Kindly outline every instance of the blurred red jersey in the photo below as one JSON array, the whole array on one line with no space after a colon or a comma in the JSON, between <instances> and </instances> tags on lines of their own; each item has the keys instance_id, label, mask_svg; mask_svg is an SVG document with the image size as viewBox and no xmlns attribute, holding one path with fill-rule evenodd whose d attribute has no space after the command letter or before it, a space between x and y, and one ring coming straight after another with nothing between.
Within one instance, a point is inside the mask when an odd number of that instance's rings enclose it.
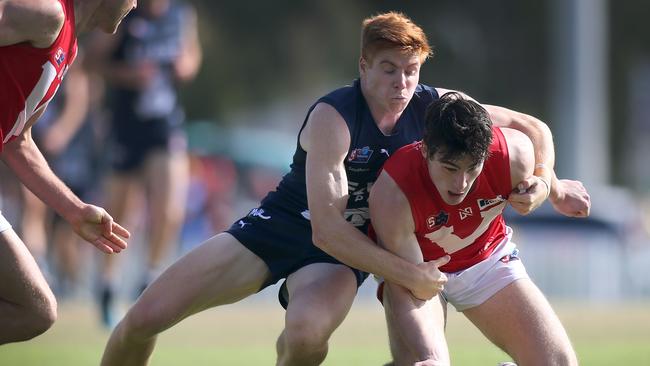
<instances>
[{"instance_id":1,"label":"blurred red jersey","mask_svg":"<svg viewBox=\"0 0 650 366\"><path fill-rule=\"evenodd\" d=\"M426 161L421 152L422 142L413 143L402 148L389 158L383 168L393 179L408 199L415 225L415 233L425 260L430 261L448 254L452 257L450 262L441 267L441 271L451 273L465 269L486 259L506 236L506 228L502 214L512 188L509 157L505 138L499 128L493 128L493 141L490 148L490 155L484 164L483 168L463 202L457 205L449 205L444 202L430 177Z\"/></svg>"},{"instance_id":2,"label":"blurred red jersey","mask_svg":"<svg viewBox=\"0 0 650 366\"><path fill-rule=\"evenodd\" d=\"M35 48L27 43L23 43L0 47L0 138L2 142L0 146L0 152L5 143L20 135L29 119L49 102L56 92L69 66L77 55L77 42L75 34L75 24L73 0L58 0L64 9L65 19L63 26L57 38L49 48Z\"/></svg>"}]
</instances>

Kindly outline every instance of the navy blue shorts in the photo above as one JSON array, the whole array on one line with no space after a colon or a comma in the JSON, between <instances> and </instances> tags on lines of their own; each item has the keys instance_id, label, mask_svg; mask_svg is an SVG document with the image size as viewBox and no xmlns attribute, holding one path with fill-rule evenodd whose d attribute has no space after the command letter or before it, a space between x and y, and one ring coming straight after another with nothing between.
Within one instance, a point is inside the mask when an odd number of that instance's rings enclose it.
<instances>
[{"instance_id":1,"label":"navy blue shorts","mask_svg":"<svg viewBox=\"0 0 650 366\"><path fill-rule=\"evenodd\" d=\"M238 220L226 231L265 262L271 273L271 278L259 289L261 290L287 277L299 269L313 263L325 263L342 264L341 262L324 252L313 244L310 221L298 213L294 213L285 209L266 206L262 206L250 211L248 215ZM368 274L362 271L349 267L353 272L357 280L357 286L360 286ZM286 284L283 284L279 294L280 303L286 308L287 302Z\"/></svg>"}]
</instances>

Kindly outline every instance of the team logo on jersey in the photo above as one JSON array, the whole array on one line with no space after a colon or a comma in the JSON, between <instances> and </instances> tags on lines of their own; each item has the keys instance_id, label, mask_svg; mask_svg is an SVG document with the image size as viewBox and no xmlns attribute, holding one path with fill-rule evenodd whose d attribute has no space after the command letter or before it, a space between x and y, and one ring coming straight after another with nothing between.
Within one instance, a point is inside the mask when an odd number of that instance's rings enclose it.
<instances>
[{"instance_id":1,"label":"team logo on jersey","mask_svg":"<svg viewBox=\"0 0 650 366\"><path fill-rule=\"evenodd\" d=\"M65 53L61 47L59 47L56 51L54 55L54 59L57 65L57 66L61 66L61 65L65 60Z\"/></svg>"},{"instance_id":2,"label":"team logo on jersey","mask_svg":"<svg viewBox=\"0 0 650 366\"><path fill-rule=\"evenodd\" d=\"M434 228L434 227L446 224L448 222L449 216L446 212L442 211L436 215L429 216L426 221L427 223L427 228L430 229Z\"/></svg>"},{"instance_id":3,"label":"team logo on jersey","mask_svg":"<svg viewBox=\"0 0 650 366\"><path fill-rule=\"evenodd\" d=\"M472 209L471 207L465 207L467 208L459 209L459 211L460 219L463 220L473 214Z\"/></svg>"},{"instance_id":4,"label":"team logo on jersey","mask_svg":"<svg viewBox=\"0 0 650 366\"><path fill-rule=\"evenodd\" d=\"M362 148L358 148L351 151L348 157L348 161L354 163L367 163L369 160L373 152L373 150L371 150L369 146L366 146Z\"/></svg>"},{"instance_id":5,"label":"team logo on jersey","mask_svg":"<svg viewBox=\"0 0 650 366\"><path fill-rule=\"evenodd\" d=\"M477 202L480 211L482 211L487 208L496 204L498 204L506 200L500 195L499 194L496 198L490 199L478 199Z\"/></svg>"}]
</instances>

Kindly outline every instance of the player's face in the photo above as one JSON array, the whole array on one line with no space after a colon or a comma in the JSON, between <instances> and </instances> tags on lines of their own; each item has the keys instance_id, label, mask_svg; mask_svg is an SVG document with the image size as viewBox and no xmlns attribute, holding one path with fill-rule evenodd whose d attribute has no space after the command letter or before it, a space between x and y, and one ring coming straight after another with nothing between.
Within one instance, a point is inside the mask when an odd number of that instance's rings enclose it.
<instances>
[{"instance_id":1,"label":"player's face","mask_svg":"<svg viewBox=\"0 0 650 366\"><path fill-rule=\"evenodd\" d=\"M131 10L136 8L137 4L137 0L103 0L97 10L95 14L97 26L102 30L108 33L115 33L122 20Z\"/></svg>"},{"instance_id":2,"label":"player's face","mask_svg":"<svg viewBox=\"0 0 650 366\"><path fill-rule=\"evenodd\" d=\"M387 113L400 113L406 108L412 97L419 80L419 75L421 64L419 56L415 54L404 53L397 49L386 49L378 52L369 60L362 59L360 62L360 70L362 82L364 86L364 94L368 100L368 104L377 106Z\"/></svg>"},{"instance_id":3,"label":"player's face","mask_svg":"<svg viewBox=\"0 0 650 366\"><path fill-rule=\"evenodd\" d=\"M442 199L449 205L456 205L462 202L473 187L475 181L483 169L483 161L477 162L466 155L461 158L453 161L445 159L443 154L439 152L435 154L434 159L427 159L428 168L429 174Z\"/></svg>"}]
</instances>

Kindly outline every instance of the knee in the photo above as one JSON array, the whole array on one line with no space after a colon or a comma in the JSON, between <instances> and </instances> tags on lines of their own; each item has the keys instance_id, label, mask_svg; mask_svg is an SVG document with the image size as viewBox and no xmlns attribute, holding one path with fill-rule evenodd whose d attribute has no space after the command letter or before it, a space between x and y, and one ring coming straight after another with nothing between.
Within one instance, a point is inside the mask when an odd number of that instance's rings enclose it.
<instances>
[{"instance_id":1,"label":"knee","mask_svg":"<svg viewBox=\"0 0 650 366\"><path fill-rule=\"evenodd\" d=\"M42 334L52 327L57 318L57 303L53 294L50 292L40 298L39 301L32 306L26 309L23 319L26 320L21 324L22 332L17 332L22 334L20 341L28 340L33 338Z\"/></svg>"},{"instance_id":2,"label":"knee","mask_svg":"<svg viewBox=\"0 0 650 366\"><path fill-rule=\"evenodd\" d=\"M154 337L163 330L159 325L157 314L152 309L148 311L136 303L133 307L118 324L115 331L125 342L144 342Z\"/></svg>"},{"instance_id":3,"label":"knee","mask_svg":"<svg viewBox=\"0 0 650 366\"><path fill-rule=\"evenodd\" d=\"M331 334L330 327L322 321L310 317L306 319L302 317L294 318L292 320L287 319L284 332L286 345L289 350L299 350L302 352L315 352L322 351L327 349L327 343Z\"/></svg>"}]
</instances>

